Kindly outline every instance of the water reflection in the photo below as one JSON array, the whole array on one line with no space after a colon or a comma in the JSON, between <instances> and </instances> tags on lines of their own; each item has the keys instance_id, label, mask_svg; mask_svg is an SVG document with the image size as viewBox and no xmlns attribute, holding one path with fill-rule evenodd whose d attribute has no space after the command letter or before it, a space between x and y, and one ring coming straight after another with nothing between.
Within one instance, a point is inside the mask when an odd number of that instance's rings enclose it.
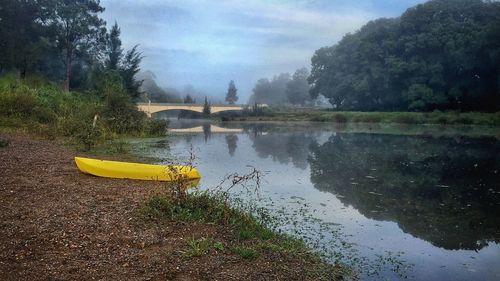
<instances>
[{"instance_id":1,"label":"water reflection","mask_svg":"<svg viewBox=\"0 0 500 281\"><path fill-rule=\"evenodd\" d=\"M295 127L278 126L269 123L245 124L220 127L204 123L202 127L204 142L210 141L213 128L226 134L224 138L228 153L233 158L238 148L239 137L232 130L245 133L258 157L264 159L271 158L274 162L304 170L310 167L310 179L313 186L318 190L334 194L344 204L353 207L366 217L377 220L396 222L403 231L445 249L480 250L491 242L500 243L500 170L500 142L493 138L444 137L335 133L325 134L325 130L307 126ZM185 135L186 143L191 143L192 135Z\"/></svg>"},{"instance_id":2,"label":"water reflection","mask_svg":"<svg viewBox=\"0 0 500 281\"><path fill-rule=\"evenodd\" d=\"M230 156L234 156L235 151L237 147L238 136L234 134L228 134L230 135L226 135L225 137L228 148L228 153L229 151Z\"/></svg>"},{"instance_id":3,"label":"water reflection","mask_svg":"<svg viewBox=\"0 0 500 281\"><path fill-rule=\"evenodd\" d=\"M308 165L309 149L309 145L315 141L315 135L304 132L281 133L258 131L254 131L253 134L250 134L250 138L253 142L253 147L257 153L258 157L265 158L271 157L273 160L283 164L293 163L294 166L301 169L306 169Z\"/></svg>"},{"instance_id":4,"label":"water reflection","mask_svg":"<svg viewBox=\"0 0 500 281\"><path fill-rule=\"evenodd\" d=\"M458 249L479 250L491 241L500 242L500 176L499 144L495 139L440 138L355 134L336 134L325 143L311 145L312 154L309 160L311 167L311 181L317 189L335 194L344 204L353 206L365 216L372 219L395 221L404 231L445 249Z\"/></svg>"},{"instance_id":5,"label":"water reflection","mask_svg":"<svg viewBox=\"0 0 500 281\"><path fill-rule=\"evenodd\" d=\"M269 197L277 208L293 212L305 205L310 206L314 219L341 225L344 232L364 256L376 259L379 254L387 252L404 253L402 258L411 264L415 264L413 280L498 280L500 273L497 265L500 258L500 186L500 140L493 138L461 137L462 133L433 134L440 129L425 126L409 131L406 127L402 132L396 128L382 128L394 135L372 134L372 127L364 128L343 128L313 124L226 123L209 126L199 123L176 127L182 129L197 127L198 132L185 132L167 137L169 142L161 142L145 151L149 156L166 155L182 158L192 146L197 156L197 167L202 174L201 187L213 187L229 172L246 173L250 165L267 172L262 188L264 197ZM328 239L329 232L314 230L314 234ZM420 134L416 136L395 135L399 132ZM383 278L392 279L392 275L384 273Z\"/></svg>"}]
</instances>

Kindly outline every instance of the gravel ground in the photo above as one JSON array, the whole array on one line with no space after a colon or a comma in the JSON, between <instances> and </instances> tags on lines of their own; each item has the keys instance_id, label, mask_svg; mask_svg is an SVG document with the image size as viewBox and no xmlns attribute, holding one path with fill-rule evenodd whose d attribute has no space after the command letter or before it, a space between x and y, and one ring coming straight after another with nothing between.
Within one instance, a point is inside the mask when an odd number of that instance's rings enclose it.
<instances>
[{"instance_id":1,"label":"gravel ground","mask_svg":"<svg viewBox=\"0 0 500 281\"><path fill-rule=\"evenodd\" d=\"M198 280L301 280L310 279L303 269L309 266L293 258L284 259L272 253L263 253L255 261L247 261L234 254L212 250L202 257L187 258L181 252L186 249L186 239L206 237L231 245L230 230L225 227L211 224L191 223L173 221L152 223L142 221L138 215L138 210L147 198L161 191L162 184L151 182L100 178L80 173L72 160L78 153L56 141L41 140L22 134L0 134L0 138L11 140L10 144L0 149L0 280Z\"/></svg>"}]
</instances>

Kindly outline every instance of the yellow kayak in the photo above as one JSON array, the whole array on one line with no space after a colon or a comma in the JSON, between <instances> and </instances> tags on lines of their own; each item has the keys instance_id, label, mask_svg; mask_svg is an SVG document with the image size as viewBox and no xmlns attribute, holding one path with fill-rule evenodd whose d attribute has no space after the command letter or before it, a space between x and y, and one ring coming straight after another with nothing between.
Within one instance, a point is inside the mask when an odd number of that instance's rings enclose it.
<instances>
[{"instance_id":1,"label":"yellow kayak","mask_svg":"<svg viewBox=\"0 0 500 281\"><path fill-rule=\"evenodd\" d=\"M76 164L80 170L85 173L102 177L144 180L165 181L169 181L181 179L190 180L198 179L201 177L198 171L194 167L184 166L171 166L155 165L135 163L101 160L79 157L75 157Z\"/></svg>"}]
</instances>

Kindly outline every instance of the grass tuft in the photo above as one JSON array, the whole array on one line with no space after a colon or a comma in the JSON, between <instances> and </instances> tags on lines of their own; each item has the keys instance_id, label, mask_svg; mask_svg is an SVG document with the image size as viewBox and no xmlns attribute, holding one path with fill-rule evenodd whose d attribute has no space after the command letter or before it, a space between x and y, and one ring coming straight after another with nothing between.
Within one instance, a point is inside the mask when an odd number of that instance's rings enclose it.
<instances>
[{"instance_id":1,"label":"grass tuft","mask_svg":"<svg viewBox=\"0 0 500 281\"><path fill-rule=\"evenodd\" d=\"M253 249L248 247L235 247L233 250L234 253L247 260L254 260L258 257L258 253Z\"/></svg>"},{"instance_id":2,"label":"grass tuft","mask_svg":"<svg viewBox=\"0 0 500 281\"><path fill-rule=\"evenodd\" d=\"M211 245L211 243L210 239L202 238L198 239L191 239L187 241L187 245L188 247L186 251L184 253L185 256L190 257L199 257L205 255L208 251Z\"/></svg>"}]
</instances>

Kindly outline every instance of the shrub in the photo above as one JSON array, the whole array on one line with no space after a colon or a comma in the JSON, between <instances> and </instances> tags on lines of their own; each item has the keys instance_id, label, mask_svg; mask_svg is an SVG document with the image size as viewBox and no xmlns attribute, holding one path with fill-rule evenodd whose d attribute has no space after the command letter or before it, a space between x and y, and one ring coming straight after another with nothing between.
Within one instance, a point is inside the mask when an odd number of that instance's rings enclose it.
<instances>
[{"instance_id":1,"label":"shrub","mask_svg":"<svg viewBox=\"0 0 500 281\"><path fill-rule=\"evenodd\" d=\"M335 113L332 115L332 119L334 122L341 123L346 123L348 120L347 116L345 114L341 113Z\"/></svg>"},{"instance_id":2,"label":"shrub","mask_svg":"<svg viewBox=\"0 0 500 281\"><path fill-rule=\"evenodd\" d=\"M157 119L150 118L146 119L144 124L143 131L146 135L153 136L161 136L165 135L166 132L168 127L168 123L167 121L162 119Z\"/></svg>"}]
</instances>

